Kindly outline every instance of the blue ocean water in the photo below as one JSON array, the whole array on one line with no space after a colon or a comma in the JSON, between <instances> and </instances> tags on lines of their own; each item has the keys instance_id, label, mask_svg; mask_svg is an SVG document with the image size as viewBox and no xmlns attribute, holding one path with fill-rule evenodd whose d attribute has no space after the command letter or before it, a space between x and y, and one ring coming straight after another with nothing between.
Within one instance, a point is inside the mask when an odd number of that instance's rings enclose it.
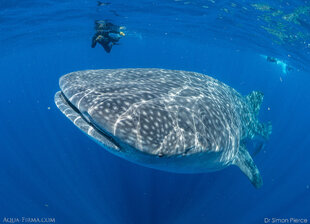
<instances>
[{"instance_id":1,"label":"blue ocean water","mask_svg":"<svg viewBox=\"0 0 310 224\"><path fill-rule=\"evenodd\" d=\"M305 0L274 1L164 0L155 1L145 0L113 0L111 4L98 7L96 1L84 0L22 0L0 0L0 115L0 224L10 221L22 222L22 217L43 218L54 218L55 223L153 224L232 223L267 223L266 218L279 218L273 223L293 223L290 218L310 221L310 131L310 2ZM65 117L54 104L54 93L59 90L58 78L66 73L79 70L130 67L151 67L195 71L209 75L226 83L245 95L254 90L263 91L265 97L260 113L260 121L271 121L273 128L272 136L254 159L263 177L264 185L259 189L255 189L237 167L230 167L219 172L200 174L176 174L159 171L136 165L112 155L88 138ZM125 35L108 55L101 46L91 49L91 39L94 32L94 20L108 19L114 23L126 27ZM274 57L291 68L287 73L279 64L268 62L265 56Z\"/></svg>"}]
</instances>

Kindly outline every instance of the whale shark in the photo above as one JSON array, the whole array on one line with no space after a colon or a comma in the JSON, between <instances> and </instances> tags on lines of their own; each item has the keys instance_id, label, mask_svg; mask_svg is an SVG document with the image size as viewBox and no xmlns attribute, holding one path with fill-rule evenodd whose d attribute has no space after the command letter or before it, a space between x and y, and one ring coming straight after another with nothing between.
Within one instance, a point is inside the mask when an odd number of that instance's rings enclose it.
<instances>
[{"instance_id":1,"label":"whale shark","mask_svg":"<svg viewBox=\"0 0 310 224\"><path fill-rule=\"evenodd\" d=\"M263 94L256 90L244 97L231 87L209 76L195 72L152 68L131 68L129 69L109 69L77 71L62 76L59 81L60 90L55 95L55 103L62 113L87 135L101 145L108 151L129 161L151 168L178 173L200 173L217 171L232 165L238 166L256 188L262 186L262 179L259 171L246 147L245 141L252 140L256 135L267 139L271 133L271 123L260 123L257 118L263 99Z\"/></svg>"}]
</instances>

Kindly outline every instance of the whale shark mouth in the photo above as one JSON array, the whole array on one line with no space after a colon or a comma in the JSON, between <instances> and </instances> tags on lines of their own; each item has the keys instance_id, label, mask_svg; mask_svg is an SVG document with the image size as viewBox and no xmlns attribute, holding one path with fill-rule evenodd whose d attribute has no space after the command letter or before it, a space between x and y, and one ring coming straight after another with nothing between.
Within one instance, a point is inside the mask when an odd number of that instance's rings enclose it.
<instances>
[{"instance_id":1,"label":"whale shark mouth","mask_svg":"<svg viewBox=\"0 0 310 224\"><path fill-rule=\"evenodd\" d=\"M87 113L81 113L67 98L61 91L58 91L55 95L55 101L56 105L64 115L68 118L80 129L86 134L98 142L106 148L110 150L115 150L120 151L120 147L118 143L106 132L99 127Z\"/></svg>"}]
</instances>

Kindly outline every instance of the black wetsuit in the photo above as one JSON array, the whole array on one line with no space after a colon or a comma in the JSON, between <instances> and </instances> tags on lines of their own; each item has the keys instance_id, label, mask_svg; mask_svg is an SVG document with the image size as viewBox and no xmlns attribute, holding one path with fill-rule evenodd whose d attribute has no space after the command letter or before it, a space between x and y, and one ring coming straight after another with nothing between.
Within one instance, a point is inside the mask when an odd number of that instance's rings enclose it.
<instances>
[{"instance_id":1,"label":"black wetsuit","mask_svg":"<svg viewBox=\"0 0 310 224\"><path fill-rule=\"evenodd\" d=\"M95 24L95 28L97 32L95 34L92 39L92 43L91 47L93 48L96 46L97 42L104 48L107 53L110 53L111 50L113 45L117 44L117 43L121 37L120 34L120 27L113 24L109 22L101 21L96 21Z\"/></svg>"}]
</instances>

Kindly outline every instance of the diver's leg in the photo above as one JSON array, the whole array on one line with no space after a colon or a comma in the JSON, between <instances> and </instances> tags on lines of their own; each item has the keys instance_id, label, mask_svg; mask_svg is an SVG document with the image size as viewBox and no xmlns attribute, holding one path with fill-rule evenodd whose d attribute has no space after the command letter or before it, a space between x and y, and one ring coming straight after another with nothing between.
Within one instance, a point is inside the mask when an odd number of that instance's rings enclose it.
<instances>
[{"instance_id":1,"label":"diver's leg","mask_svg":"<svg viewBox=\"0 0 310 224\"><path fill-rule=\"evenodd\" d=\"M112 44L110 43L106 43L101 45L103 46L103 47L107 53L111 53L110 52L112 48Z\"/></svg>"},{"instance_id":2,"label":"diver's leg","mask_svg":"<svg viewBox=\"0 0 310 224\"><path fill-rule=\"evenodd\" d=\"M92 42L91 47L94 48L96 46L97 40L98 35L96 34L95 34L92 39Z\"/></svg>"}]
</instances>

